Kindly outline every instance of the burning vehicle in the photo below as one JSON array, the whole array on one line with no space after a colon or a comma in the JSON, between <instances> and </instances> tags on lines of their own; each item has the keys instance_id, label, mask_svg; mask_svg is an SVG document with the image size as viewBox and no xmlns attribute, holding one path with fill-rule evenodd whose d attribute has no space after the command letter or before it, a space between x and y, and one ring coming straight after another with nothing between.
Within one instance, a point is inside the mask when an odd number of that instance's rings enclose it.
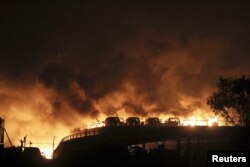
<instances>
[{"instance_id":1,"label":"burning vehicle","mask_svg":"<svg viewBox=\"0 0 250 167\"><path fill-rule=\"evenodd\" d=\"M169 119L165 121L165 125L170 126L180 126L181 124L180 119L176 117L170 117Z\"/></svg>"},{"instance_id":2,"label":"burning vehicle","mask_svg":"<svg viewBox=\"0 0 250 167\"><path fill-rule=\"evenodd\" d=\"M106 124L104 125L108 127L111 126L121 126L122 123L121 122L119 118L120 117L107 117L104 122Z\"/></svg>"},{"instance_id":3,"label":"burning vehicle","mask_svg":"<svg viewBox=\"0 0 250 167\"><path fill-rule=\"evenodd\" d=\"M150 117L146 119L145 124L147 126L160 126L161 124L161 123L158 117Z\"/></svg>"},{"instance_id":4,"label":"burning vehicle","mask_svg":"<svg viewBox=\"0 0 250 167\"><path fill-rule=\"evenodd\" d=\"M126 126L140 126L141 124L139 117L128 117L126 120Z\"/></svg>"}]
</instances>

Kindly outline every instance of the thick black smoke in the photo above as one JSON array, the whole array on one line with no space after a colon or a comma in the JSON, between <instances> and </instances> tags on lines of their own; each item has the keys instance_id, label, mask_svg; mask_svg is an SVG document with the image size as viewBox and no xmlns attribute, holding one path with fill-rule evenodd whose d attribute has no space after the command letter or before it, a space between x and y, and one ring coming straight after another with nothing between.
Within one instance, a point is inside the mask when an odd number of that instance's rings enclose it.
<instances>
[{"instance_id":1,"label":"thick black smoke","mask_svg":"<svg viewBox=\"0 0 250 167\"><path fill-rule=\"evenodd\" d=\"M219 75L239 75L246 74L250 71L248 62L250 61L248 44L250 40L249 5L244 4L244 2L235 4L228 2L191 2L186 3L167 1L144 1L140 2L128 1L107 1L109 2L85 1L87 2L67 3L35 2L15 3L1 2L1 48L0 74L1 84L8 84L11 88L20 87L31 87L39 83L52 92L48 97L51 108L57 114L71 110L83 115L89 115L95 118L100 113L113 114L122 107L128 112L146 117L150 112L159 113L168 113L176 115L188 114L192 109L204 107L206 96L214 89L216 81ZM118 91L122 99L117 98ZM129 90L125 85L130 85ZM5 94L0 97L5 99Z\"/></svg>"},{"instance_id":2,"label":"thick black smoke","mask_svg":"<svg viewBox=\"0 0 250 167\"><path fill-rule=\"evenodd\" d=\"M135 113L135 115L144 116L144 117L148 116L147 112L143 107L142 105L132 104L128 102L125 102L123 107L127 113L134 115Z\"/></svg>"},{"instance_id":3,"label":"thick black smoke","mask_svg":"<svg viewBox=\"0 0 250 167\"><path fill-rule=\"evenodd\" d=\"M91 102L89 98L89 95L84 92L84 90L88 90L91 91L91 79L90 79L86 77L82 74L77 74L72 67L62 64L55 63L51 63L46 66L44 70L39 77L39 82L43 84L46 88L55 90L57 95L59 95L59 97L55 98L57 100L53 100L51 104L52 104L53 108L55 108L55 111L60 111L65 109L61 107L61 103L67 103L76 111L82 113L86 112L90 112L92 116L93 115L97 115L95 110L92 106ZM79 83L81 83L81 88L79 84Z\"/></svg>"}]
</instances>

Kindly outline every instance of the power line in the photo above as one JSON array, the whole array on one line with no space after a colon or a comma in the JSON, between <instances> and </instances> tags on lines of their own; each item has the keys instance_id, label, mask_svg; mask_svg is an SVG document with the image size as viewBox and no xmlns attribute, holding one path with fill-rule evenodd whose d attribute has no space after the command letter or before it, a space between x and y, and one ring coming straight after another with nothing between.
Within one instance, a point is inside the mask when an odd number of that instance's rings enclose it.
<instances>
[{"instance_id":1,"label":"power line","mask_svg":"<svg viewBox=\"0 0 250 167\"><path fill-rule=\"evenodd\" d=\"M32 144L36 144L47 145L53 145L53 143L33 143L32 141ZM54 144L60 144L58 143L60 142L56 143Z\"/></svg>"}]
</instances>

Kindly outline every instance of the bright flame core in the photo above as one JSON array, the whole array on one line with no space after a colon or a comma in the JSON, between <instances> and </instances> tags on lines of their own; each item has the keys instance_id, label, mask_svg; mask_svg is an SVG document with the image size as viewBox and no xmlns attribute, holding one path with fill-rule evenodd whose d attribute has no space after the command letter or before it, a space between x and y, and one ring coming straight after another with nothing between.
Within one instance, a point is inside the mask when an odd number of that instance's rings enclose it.
<instances>
[{"instance_id":1,"label":"bright flame core","mask_svg":"<svg viewBox=\"0 0 250 167\"><path fill-rule=\"evenodd\" d=\"M180 119L181 121L181 126L216 126L220 126L220 123L218 117L209 117L206 119L203 118L205 117L192 116L187 119ZM101 121L97 120L95 121L88 120L86 124L85 123L85 127L81 128L77 128L72 130L72 133L76 133L80 131L85 129L89 129L98 127L102 127L105 126L104 122L102 121L106 118L104 117L102 117ZM51 148L45 147L41 147L43 148L40 148L42 154L46 159L50 159L52 158L53 152ZM142 117L144 118L140 118L140 120L144 122L146 118ZM165 120L165 116L164 119L160 119L163 120ZM124 121L122 118L120 119L123 121ZM163 122L165 121L161 121Z\"/></svg>"},{"instance_id":2,"label":"bright flame core","mask_svg":"<svg viewBox=\"0 0 250 167\"><path fill-rule=\"evenodd\" d=\"M219 119L217 117L204 119L201 119L194 116L193 116L188 119L184 120L182 125L185 126L220 126Z\"/></svg>"},{"instance_id":3,"label":"bright flame core","mask_svg":"<svg viewBox=\"0 0 250 167\"><path fill-rule=\"evenodd\" d=\"M44 158L48 159L52 159L53 152L51 148L45 147L44 147L40 148L40 150L41 154L45 157Z\"/></svg>"}]
</instances>

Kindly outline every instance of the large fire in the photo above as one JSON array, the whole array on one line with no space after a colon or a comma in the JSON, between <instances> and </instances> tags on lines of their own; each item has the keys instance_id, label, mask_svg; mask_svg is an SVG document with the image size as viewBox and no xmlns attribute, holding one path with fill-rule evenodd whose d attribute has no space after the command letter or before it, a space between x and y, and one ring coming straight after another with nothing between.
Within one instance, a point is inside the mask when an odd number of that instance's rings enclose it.
<instances>
[{"instance_id":1,"label":"large fire","mask_svg":"<svg viewBox=\"0 0 250 167\"><path fill-rule=\"evenodd\" d=\"M7 112L1 112L1 116L6 120L5 126L12 142L15 146L20 146L20 139L27 135L27 147L30 142L32 147L38 147L41 151L45 158L51 158L53 151L53 138L55 135L54 148L56 148L62 138L75 132L71 130L80 126L80 129L86 129L105 126L104 121L107 116L119 116L124 123L126 118L133 116L139 117L142 122L149 117L159 117L160 121L164 123L169 117L178 117L180 120L181 126L213 126L222 125L221 120L205 107L204 106L196 107L197 99L193 99L186 97L181 98L180 104L187 112L178 112L175 114L172 112L163 111L159 112L154 109L158 106L153 103L145 103L142 97L137 96L135 88L131 84L125 83L123 90L118 90L104 97L97 101L92 101L94 108L100 112L95 115L83 115L75 111L64 101L60 104L52 98L55 92L50 90L47 90L38 85L28 90L22 89L14 91L2 85L0 90L2 94L8 95L9 97L4 104L0 106L1 111L9 111ZM142 105L133 106L133 104L129 104L123 105L128 99L132 99L135 104L140 104ZM5 145L7 148L10 144L5 136ZM113 105L113 109L109 107ZM54 97L59 98L59 95ZM79 128L74 130L79 130Z\"/></svg>"},{"instance_id":2,"label":"large fire","mask_svg":"<svg viewBox=\"0 0 250 167\"><path fill-rule=\"evenodd\" d=\"M219 121L218 117L206 117L208 118L193 116L187 118L179 117L181 118L177 117L176 117L173 116L168 118L179 118L180 120L180 126L220 126L223 124ZM85 127L87 129L95 128L98 127L104 127L105 125L104 121L97 121L95 122L87 123ZM77 129L73 129L72 132L73 133L79 130L83 130L85 128L75 128ZM160 117L161 122L164 123L168 120L167 119L163 119ZM147 119L143 117L142 117L140 118L141 122L143 122ZM124 122L125 119L122 117L120 117L121 122Z\"/></svg>"},{"instance_id":3,"label":"large fire","mask_svg":"<svg viewBox=\"0 0 250 167\"><path fill-rule=\"evenodd\" d=\"M52 5L43 4L48 14L41 13L42 18L38 20L28 13L43 12L38 4L39 10L34 9L32 5L22 5L21 8L9 4L3 13L5 29L1 31L2 43L0 66L0 117L5 118L5 126L13 144L19 147L21 138L27 135L27 143L32 142L34 147L39 147L46 157L51 157L53 139L56 135L55 148L62 138L70 133L72 129L79 127L84 129L104 126L103 120L108 116L117 116L123 118L134 116L140 117L142 122L149 117L159 117L162 123L171 117L178 117L182 126L224 126L223 118L219 118L210 111L206 103L208 97L214 92L216 87L215 83L219 74L224 76L248 74L250 70L248 52L250 47L246 44L249 24L245 25L245 16L241 19L224 19L224 15L216 22L219 26L209 26L199 17L195 16L196 12L190 12L189 22L182 21L186 16L175 11L176 9L165 4L166 8L158 5L148 8L148 4L138 5L138 9L127 10L127 3L118 8L113 8L122 14L116 16L111 12L107 12L106 6L102 7L98 5L87 3L86 10L71 11L74 7L56 12ZM67 13L71 14L61 21L58 16L64 17ZM5 137L5 147L11 146ZM152 11L147 19L148 11ZM44 24L47 20L51 25ZM239 12L235 16L242 16ZM25 12L17 12L21 9ZM226 25L232 25L229 29ZM46 145L38 143L50 143ZM219 13L228 14L220 11Z\"/></svg>"},{"instance_id":4,"label":"large fire","mask_svg":"<svg viewBox=\"0 0 250 167\"><path fill-rule=\"evenodd\" d=\"M209 117L205 118L204 116L200 117L194 115L187 118L181 117L174 117L180 119L180 126L220 126L221 124L218 118L219 117ZM104 120L106 117L105 115L101 115L103 116L97 119L92 119L90 118L84 121L86 123L82 123L82 126L78 128L71 130L71 133L75 133L82 130L87 129L89 129L99 127L104 127L105 125ZM33 146L39 147L42 154L45 158L50 159L52 158L53 152L53 148L52 143L53 145L52 139L49 144L48 142L47 145L40 144L34 142ZM67 129L65 129L60 132L58 130L58 137L55 143L54 144L54 148L56 148L56 147L60 141L61 138L69 134ZM163 124L170 116L168 115L162 115L159 118ZM38 139L39 138L31 138L33 139L37 142L44 142L44 139L48 138L48 135L47 137ZM123 122L129 115L126 114L119 118ZM146 117L140 117L140 119L143 123L145 121Z\"/></svg>"},{"instance_id":5,"label":"large fire","mask_svg":"<svg viewBox=\"0 0 250 167\"><path fill-rule=\"evenodd\" d=\"M200 119L195 116L193 116L189 118L185 120L184 120L182 125L185 126L220 126L220 125L219 121L217 117L204 119Z\"/></svg>"},{"instance_id":6,"label":"large fire","mask_svg":"<svg viewBox=\"0 0 250 167\"><path fill-rule=\"evenodd\" d=\"M187 117L189 118L184 118L180 117L181 122L180 126L216 126L220 126L222 125L218 118L219 117L209 117L206 119L203 118L205 117L198 117L194 115L195 116ZM99 127L104 127L105 125L103 120L106 118L104 116L101 120L101 117L100 120L96 119L97 120L89 120L85 122L87 122L83 127L75 128L72 131L71 129L71 133L76 133L80 131L85 129L89 129ZM43 156L48 159L51 159L53 154L52 144L51 142L51 146L41 146L39 147ZM165 122L164 119L160 118L161 122L163 123ZM140 118L141 121L143 121L147 118ZM55 142L55 147L56 147L59 141L58 140L56 144ZM122 117L121 120L124 120ZM176 116L175 118L177 118Z\"/></svg>"},{"instance_id":7,"label":"large fire","mask_svg":"<svg viewBox=\"0 0 250 167\"><path fill-rule=\"evenodd\" d=\"M52 159L53 155L53 151L52 148L46 147L40 147L41 154L45 157L44 158L48 159Z\"/></svg>"}]
</instances>

